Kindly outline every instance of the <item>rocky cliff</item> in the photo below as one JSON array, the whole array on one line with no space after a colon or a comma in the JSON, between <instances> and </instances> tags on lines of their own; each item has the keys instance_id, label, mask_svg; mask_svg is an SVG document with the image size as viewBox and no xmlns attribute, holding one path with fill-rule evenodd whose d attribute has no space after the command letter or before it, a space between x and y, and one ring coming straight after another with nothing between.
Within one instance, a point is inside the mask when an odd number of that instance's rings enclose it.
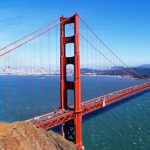
<instances>
[{"instance_id":1,"label":"rocky cliff","mask_svg":"<svg viewBox=\"0 0 150 150\"><path fill-rule=\"evenodd\" d=\"M47 132L46 130L39 128L40 129L35 128L32 124L28 124L23 122L17 122L13 123L9 123L11 124L5 123L0 123L0 150L79 150L79 149L75 147L75 145L71 142L64 139L63 137L52 131Z\"/></svg>"}]
</instances>

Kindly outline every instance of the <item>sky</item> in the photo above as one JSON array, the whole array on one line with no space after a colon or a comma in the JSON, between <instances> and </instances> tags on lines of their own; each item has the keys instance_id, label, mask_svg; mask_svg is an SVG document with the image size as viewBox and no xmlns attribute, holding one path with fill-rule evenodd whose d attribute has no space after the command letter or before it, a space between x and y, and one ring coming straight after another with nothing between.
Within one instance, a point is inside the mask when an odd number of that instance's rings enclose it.
<instances>
[{"instance_id":1,"label":"sky","mask_svg":"<svg viewBox=\"0 0 150 150\"><path fill-rule=\"evenodd\" d=\"M79 14L90 26L109 46L114 52L128 64L132 66L143 64L150 64L150 0L1 0L0 7L0 48L19 38L29 33L37 28L54 19L62 15L67 16L71 16L76 10Z\"/></svg>"}]
</instances>

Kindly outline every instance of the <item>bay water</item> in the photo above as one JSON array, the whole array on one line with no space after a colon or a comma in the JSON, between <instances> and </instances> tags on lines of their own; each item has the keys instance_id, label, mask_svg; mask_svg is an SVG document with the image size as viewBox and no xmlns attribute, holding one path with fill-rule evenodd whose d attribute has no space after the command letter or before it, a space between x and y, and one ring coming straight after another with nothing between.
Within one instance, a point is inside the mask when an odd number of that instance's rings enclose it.
<instances>
[{"instance_id":1,"label":"bay water","mask_svg":"<svg viewBox=\"0 0 150 150\"><path fill-rule=\"evenodd\" d=\"M98 110L88 115L83 117L83 143L86 150L150 150L150 90L147 90L127 98L117 103L111 105L103 109ZM59 85L60 81L59 76L27 76L5 75L0 75L0 121L11 122L19 120L23 120L52 111L59 107L60 99ZM81 76L82 97L82 101L99 96L131 86L141 83L145 81L139 80L106 76ZM73 104L73 94L71 90L68 94L68 104Z\"/></svg>"}]
</instances>

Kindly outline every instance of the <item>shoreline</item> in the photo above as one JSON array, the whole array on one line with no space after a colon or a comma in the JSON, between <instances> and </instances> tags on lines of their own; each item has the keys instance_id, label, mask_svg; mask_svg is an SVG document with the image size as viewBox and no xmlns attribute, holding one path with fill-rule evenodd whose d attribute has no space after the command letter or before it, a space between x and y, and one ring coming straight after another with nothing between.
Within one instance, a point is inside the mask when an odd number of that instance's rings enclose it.
<instances>
[{"instance_id":1,"label":"shoreline","mask_svg":"<svg viewBox=\"0 0 150 150\"><path fill-rule=\"evenodd\" d=\"M7 73L1 74L0 72L0 76L60 76L60 74L13 74ZM131 80L135 79L139 79L137 78L130 77L118 75L97 75L85 74L81 74L81 77L85 77L83 76L90 77L99 77L97 76L102 77L107 77L120 78L133 79ZM69 74L68 76L73 76Z\"/></svg>"}]
</instances>

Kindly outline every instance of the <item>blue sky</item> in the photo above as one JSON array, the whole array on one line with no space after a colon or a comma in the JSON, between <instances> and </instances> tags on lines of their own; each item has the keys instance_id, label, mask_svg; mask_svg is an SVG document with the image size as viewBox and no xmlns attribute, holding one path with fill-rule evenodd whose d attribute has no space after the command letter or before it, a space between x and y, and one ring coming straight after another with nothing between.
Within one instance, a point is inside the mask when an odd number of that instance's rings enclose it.
<instances>
[{"instance_id":1,"label":"blue sky","mask_svg":"<svg viewBox=\"0 0 150 150\"><path fill-rule=\"evenodd\" d=\"M117 54L127 63L130 65L137 65L141 64L150 63L150 0L1 0L0 7L0 47L1 47L10 42L15 40L20 37L29 33L33 30L63 14L65 16L71 16L76 10L80 14L97 33L114 51Z\"/></svg>"}]
</instances>

